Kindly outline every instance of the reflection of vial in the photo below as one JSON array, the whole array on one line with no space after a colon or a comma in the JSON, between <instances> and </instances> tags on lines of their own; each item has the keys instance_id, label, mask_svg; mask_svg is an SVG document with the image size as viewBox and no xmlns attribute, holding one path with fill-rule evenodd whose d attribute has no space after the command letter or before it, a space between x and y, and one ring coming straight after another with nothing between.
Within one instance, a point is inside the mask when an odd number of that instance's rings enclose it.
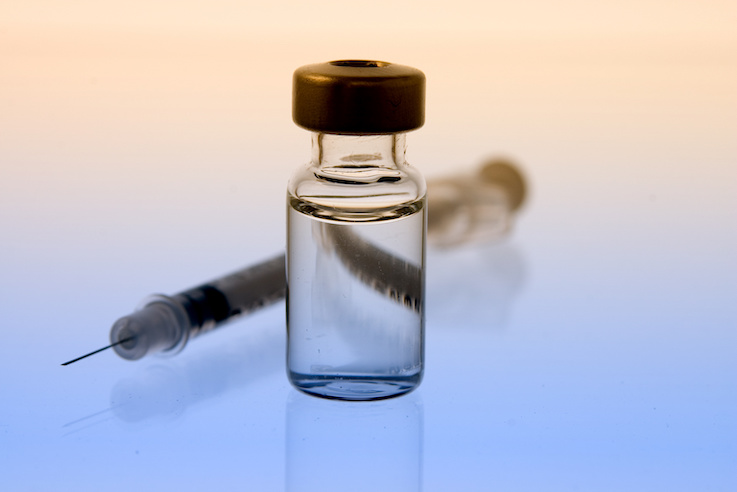
<instances>
[{"instance_id":1,"label":"reflection of vial","mask_svg":"<svg viewBox=\"0 0 737 492\"><path fill-rule=\"evenodd\" d=\"M423 430L424 411L420 393L416 392L405 398L382 401L354 403L320 401L292 391L287 402L285 492L306 492L348 490L352 492L418 492L422 490L423 459Z\"/></svg>"},{"instance_id":2,"label":"reflection of vial","mask_svg":"<svg viewBox=\"0 0 737 492\"><path fill-rule=\"evenodd\" d=\"M396 396L415 389L422 377L424 352L424 273L426 216L425 183L420 174L405 162L405 132L421 127L424 121L424 73L412 68L383 62L348 60L300 67L294 74L293 118L298 125L313 131L311 163L295 172L288 186L287 282L288 368L291 383L306 393L328 398L351 400L370 400Z\"/></svg>"}]
</instances>

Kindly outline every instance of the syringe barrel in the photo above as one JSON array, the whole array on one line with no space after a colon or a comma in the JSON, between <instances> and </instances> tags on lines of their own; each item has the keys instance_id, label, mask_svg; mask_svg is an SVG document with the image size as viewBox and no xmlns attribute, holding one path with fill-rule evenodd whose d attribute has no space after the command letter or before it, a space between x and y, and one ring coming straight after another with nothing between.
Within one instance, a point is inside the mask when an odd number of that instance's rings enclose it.
<instances>
[{"instance_id":1,"label":"syringe barrel","mask_svg":"<svg viewBox=\"0 0 737 492\"><path fill-rule=\"evenodd\" d=\"M273 258L180 293L174 296L187 312L191 326L189 337L193 337L210 330L226 322L255 311L283 299L286 294L285 256L281 254Z\"/></svg>"},{"instance_id":2,"label":"syringe barrel","mask_svg":"<svg viewBox=\"0 0 737 492\"><path fill-rule=\"evenodd\" d=\"M431 244L442 247L451 247L466 243L490 241L506 236L513 225L515 214L525 200L526 186L522 174L513 163L500 159L489 160L476 173L461 173L447 178L428 181L428 240Z\"/></svg>"},{"instance_id":3,"label":"syringe barrel","mask_svg":"<svg viewBox=\"0 0 737 492\"><path fill-rule=\"evenodd\" d=\"M111 329L110 338L113 345L130 337L130 340L114 346L115 352L124 359L135 360L156 352L172 355L180 351L191 338L215 328L227 322L283 299L286 294L285 258L283 254L269 260L184 291L171 297L157 294L146 298L135 312L118 320Z\"/></svg>"},{"instance_id":4,"label":"syringe barrel","mask_svg":"<svg viewBox=\"0 0 737 492\"><path fill-rule=\"evenodd\" d=\"M110 334L112 345L130 337L129 341L113 346L117 354L128 360L135 360L152 353L175 354L183 348L189 339L213 329L229 321L279 301L286 296L285 256L281 254L271 259L179 293L173 296L155 295L145 299L137 311L119 320L114 324ZM428 182L429 210L428 239L439 246L451 246L481 239L489 239L503 235L509 230L514 214L524 202L526 188L524 178L514 164L496 159L485 164L477 173Z\"/></svg>"}]
</instances>

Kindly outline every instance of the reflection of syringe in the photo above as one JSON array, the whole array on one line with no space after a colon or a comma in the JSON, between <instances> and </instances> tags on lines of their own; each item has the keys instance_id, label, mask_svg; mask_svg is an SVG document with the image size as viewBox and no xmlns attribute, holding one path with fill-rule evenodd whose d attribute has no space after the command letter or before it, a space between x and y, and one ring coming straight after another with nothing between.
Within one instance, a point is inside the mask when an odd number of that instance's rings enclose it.
<instances>
[{"instance_id":1,"label":"reflection of syringe","mask_svg":"<svg viewBox=\"0 0 737 492\"><path fill-rule=\"evenodd\" d=\"M286 296L285 256L280 255L274 258L172 296L154 295L144 300L137 311L116 321L110 332L110 345L62 364L67 365L111 347L124 359L135 360L156 352L173 355L183 349L189 339L218 327L226 322L279 301ZM513 214L524 201L525 187L523 179L516 167L504 161L489 161L476 175L428 182L430 197L428 228L428 239L438 245L454 245L475 240L501 236L509 230ZM462 222L462 229L453 226L454 221Z\"/></svg>"}]
</instances>

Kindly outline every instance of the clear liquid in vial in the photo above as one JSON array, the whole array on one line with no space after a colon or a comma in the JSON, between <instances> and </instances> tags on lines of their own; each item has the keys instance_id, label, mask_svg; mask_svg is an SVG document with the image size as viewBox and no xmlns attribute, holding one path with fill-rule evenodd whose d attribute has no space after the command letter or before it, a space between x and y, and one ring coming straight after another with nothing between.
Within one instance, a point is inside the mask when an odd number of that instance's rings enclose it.
<instances>
[{"instance_id":1,"label":"clear liquid in vial","mask_svg":"<svg viewBox=\"0 0 737 492\"><path fill-rule=\"evenodd\" d=\"M424 252L425 198L368 214L341 213L334 208L317 206L290 196L288 216L288 354L288 370L291 383L301 391L326 398L349 400L373 400L397 396L413 390L421 382L423 367L424 333Z\"/></svg>"}]
</instances>

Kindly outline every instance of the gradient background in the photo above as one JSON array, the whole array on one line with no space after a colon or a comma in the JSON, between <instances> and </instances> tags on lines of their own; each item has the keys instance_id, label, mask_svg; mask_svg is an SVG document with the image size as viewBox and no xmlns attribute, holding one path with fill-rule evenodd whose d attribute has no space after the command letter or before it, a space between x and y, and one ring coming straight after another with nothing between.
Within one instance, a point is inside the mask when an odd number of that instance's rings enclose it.
<instances>
[{"instance_id":1,"label":"gradient background","mask_svg":"<svg viewBox=\"0 0 737 492\"><path fill-rule=\"evenodd\" d=\"M737 5L732 1L639 1L399 2L104 1L3 0L0 4L0 239L0 487L4 490L464 490L731 491L737 489L737 170ZM65 368L58 364L106 343L109 325L151 292L172 293L265 258L284 248L285 181L309 155L309 136L290 121L291 72L299 65L343 58L371 58L418 66L428 77L427 125L408 137L408 159L430 178L473 169L485 156L508 155L523 164L532 192L512 238L502 244L428 252L427 375L420 390L405 398L374 404L337 404L304 397L291 390L284 374L284 306L271 308L196 341L175 358L128 362L106 353Z\"/></svg>"}]
</instances>

